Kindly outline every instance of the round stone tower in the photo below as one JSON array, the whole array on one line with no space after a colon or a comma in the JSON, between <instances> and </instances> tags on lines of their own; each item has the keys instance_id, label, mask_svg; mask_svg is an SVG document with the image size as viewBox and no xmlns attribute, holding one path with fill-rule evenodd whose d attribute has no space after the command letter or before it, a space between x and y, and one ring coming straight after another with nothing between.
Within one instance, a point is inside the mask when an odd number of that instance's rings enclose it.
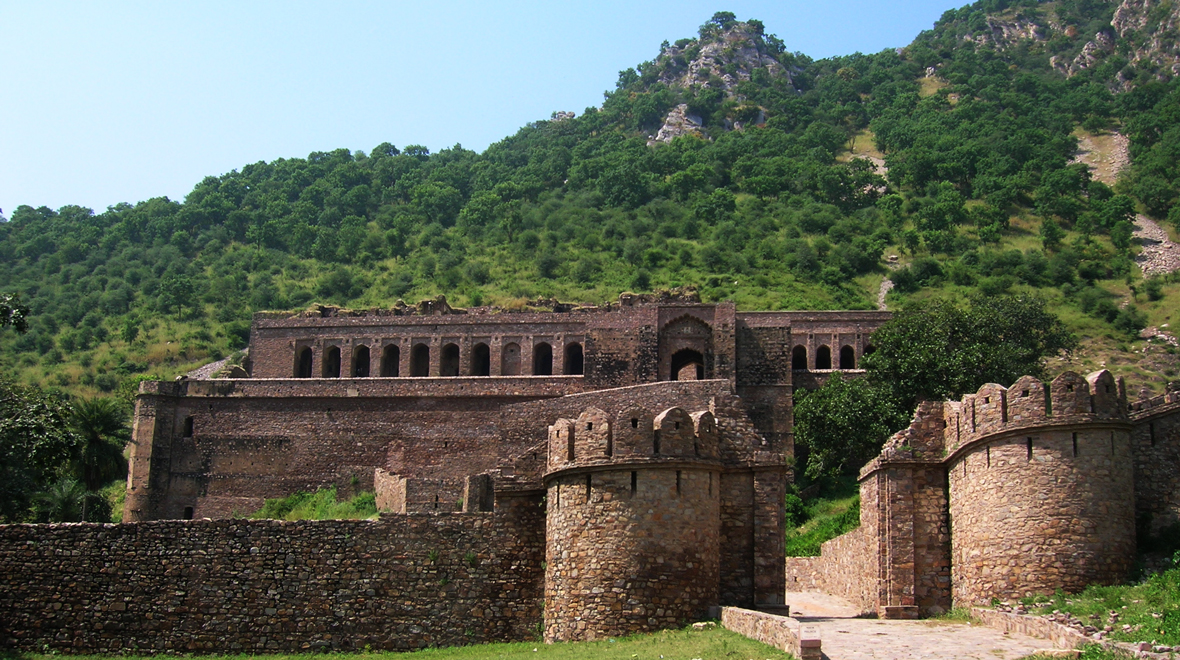
<instances>
[{"instance_id":1,"label":"round stone tower","mask_svg":"<svg viewBox=\"0 0 1180 660\"><path fill-rule=\"evenodd\" d=\"M952 574L955 606L967 606L995 598L1016 598L1053 592L1057 588L1076 592L1093 583L1108 584L1126 580L1135 554L1133 463L1125 392L1108 371L1100 371L1085 378L1068 371L1048 385L1028 376L1007 388L990 384L962 400L956 420L951 427L962 440L947 462L950 486L949 509L952 526Z\"/></svg>"},{"instance_id":2,"label":"round stone tower","mask_svg":"<svg viewBox=\"0 0 1180 660\"><path fill-rule=\"evenodd\" d=\"M704 617L719 598L720 470L717 423L711 412L689 413L674 407L655 416L641 409L625 410L613 418L591 407L574 420L560 419L550 428L548 465L544 480L547 490L547 545L544 624L546 641L588 640L672 627Z\"/></svg>"}]
</instances>

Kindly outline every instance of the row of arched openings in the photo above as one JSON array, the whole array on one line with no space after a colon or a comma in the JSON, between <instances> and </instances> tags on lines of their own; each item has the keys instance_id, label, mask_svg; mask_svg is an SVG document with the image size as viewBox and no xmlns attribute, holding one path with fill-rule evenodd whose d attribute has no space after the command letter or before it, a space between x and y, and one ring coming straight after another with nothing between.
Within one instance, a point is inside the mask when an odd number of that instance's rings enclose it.
<instances>
[{"instance_id":1,"label":"row of arched openings","mask_svg":"<svg viewBox=\"0 0 1180 660\"><path fill-rule=\"evenodd\" d=\"M833 370L833 358L831 348L825 345L819 346L816 351L814 365L809 365L806 345L798 345L792 350L791 366L792 370L806 370L810 369L821 370ZM846 345L840 349L839 355L838 370L849 370L856 369L856 355L853 347ZM864 352L871 352L871 347Z\"/></svg>"},{"instance_id":2,"label":"row of arched openings","mask_svg":"<svg viewBox=\"0 0 1180 660\"><path fill-rule=\"evenodd\" d=\"M459 346L453 343L443 345L439 359L439 375L444 377L469 376L491 376L491 350L486 343L478 343L471 349L466 369L462 363ZM409 363L410 377L429 377L431 358L429 345L420 342L411 348ZM500 375L509 376L522 375L521 348L516 342L502 346L500 358ZM535 345L533 350L531 375L544 376L553 375L553 349L550 344L542 342ZM347 375L353 378L370 378L372 355L368 346L358 345L353 351ZM381 377L401 377L401 349L392 343L382 350L379 368ZM582 344L574 342L564 348L563 375L582 375L584 371L584 357ZM324 350L319 377L328 378L340 378L342 373L341 347L330 346ZM296 361L295 376L299 378L313 378L313 353L311 347L304 347L299 350Z\"/></svg>"}]
</instances>

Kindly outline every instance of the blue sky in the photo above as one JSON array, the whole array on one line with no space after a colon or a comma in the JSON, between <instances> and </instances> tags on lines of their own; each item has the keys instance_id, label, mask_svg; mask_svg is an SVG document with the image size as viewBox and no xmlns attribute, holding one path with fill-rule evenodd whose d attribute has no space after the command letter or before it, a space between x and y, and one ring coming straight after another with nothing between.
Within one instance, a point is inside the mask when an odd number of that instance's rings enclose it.
<instances>
[{"instance_id":1,"label":"blue sky","mask_svg":"<svg viewBox=\"0 0 1180 660\"><path fill-rule=\"evenodd\" d=\"M733 11L739 19L758 18L791 49L817 58L903 46L959 2L928 0L900 3L881 0L704 2L696 0L633 2L339 2L19 2L0 0L0 207L8 217L19 204L56 208L73 203L101 211L109 205L163 196L181 200L203 176L218 175L253 162L343 148L366 151L383 142L426 145L433 151L459 143L476 151L557 110L581 111L601 103L603 90L613 87L618 71L654 57L662 41L690 37L716 11Z\"/></svg>"}]
</instances>

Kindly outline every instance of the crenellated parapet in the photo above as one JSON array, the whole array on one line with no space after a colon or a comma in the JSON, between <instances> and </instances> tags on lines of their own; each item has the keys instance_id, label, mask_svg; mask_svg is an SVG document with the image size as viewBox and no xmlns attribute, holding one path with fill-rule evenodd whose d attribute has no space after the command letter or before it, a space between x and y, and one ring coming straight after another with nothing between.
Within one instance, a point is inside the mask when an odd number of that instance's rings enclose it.
<instances>
[{"instance_id":1,"label":"crenellated parapet","mask_svg":"<svg viewBox=\"0 0 1180 660\"><path fill-rule=\"evenodd\" d=\"M549 427L547 474L583 468L625 464L701 462L718 463L720 454L720 438L718 422L711 411L706 410L689 413L678 407L672 407L655 414L641 408L629 408L612 417L600 409L591 407L582 412L576 419L561 418Z\"/></svg>"}]
</instances>

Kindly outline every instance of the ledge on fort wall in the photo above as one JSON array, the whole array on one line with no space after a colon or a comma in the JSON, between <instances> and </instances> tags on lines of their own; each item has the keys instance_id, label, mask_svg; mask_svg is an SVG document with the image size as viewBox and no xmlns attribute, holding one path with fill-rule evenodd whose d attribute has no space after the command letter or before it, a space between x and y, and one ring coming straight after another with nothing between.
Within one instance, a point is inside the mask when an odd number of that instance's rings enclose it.
<instances>
[{"instance_id":1,"label":"ledge on fort wall","mask_svg":"<svg viewBox=\"0 0 1180 660\"><path fill-rule=\"evenodd\" d=\"M447 377L262 379L150 381L140 382L140 394L181 397L357 397L484 397L495 396L507 398L521 397L550 398L581 392L585 383L583 375L555 376L517 376Z\"/></svg>"}]
</instances>

